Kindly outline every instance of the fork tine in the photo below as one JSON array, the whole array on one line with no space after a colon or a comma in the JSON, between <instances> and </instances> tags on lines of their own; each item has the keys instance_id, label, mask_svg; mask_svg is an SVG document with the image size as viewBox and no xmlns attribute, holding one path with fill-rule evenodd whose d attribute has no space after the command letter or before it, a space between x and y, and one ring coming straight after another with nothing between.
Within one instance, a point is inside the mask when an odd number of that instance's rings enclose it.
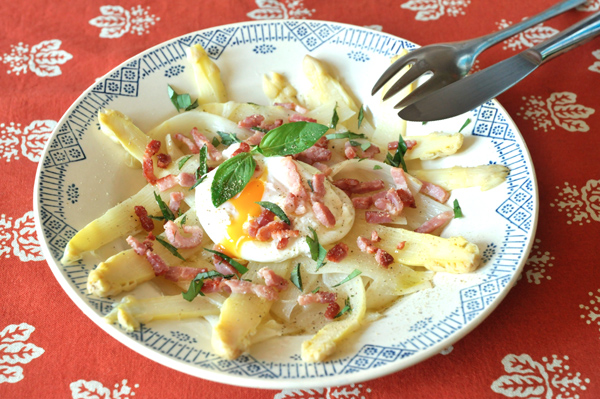
<instances>
[{"instance_id":1,"label":"fork tine","mask_svg":"<svg viewBox=\"0 0 600 399\"><path fill-rule=\"evenodd\" d=\"M452 82L448 82L442 78L437 77L434 74L430 79L425 82L418 87L401 100L401 101L393 107L396 109L403 108L427 96L431 93L447 85Z\"/></svg>"},{"instance_id":2,"label":"fork tine","mask_svg":"<svg viewBox=\"0 0 600 399\"><path fill-rule=\"evenodd\" d=\"M426 70L413 65L397 80L389 89L384 95L382 99L384 101L390 98L421 76Z\"/></svg>"},{"instance_id":3,"label":"fork tine","mask_svg":"<svg viewBox=\"0 0 600 399\"><path fill-rule=\"evenodd\" d=\"M414 61L414 52L410 52L405 55L401 57L388 67L384 73L380 77L374 85L372 89L371 95L373 95L377 92L395 75L404 67L408 64Z\"/></svg>"}]
</instances>

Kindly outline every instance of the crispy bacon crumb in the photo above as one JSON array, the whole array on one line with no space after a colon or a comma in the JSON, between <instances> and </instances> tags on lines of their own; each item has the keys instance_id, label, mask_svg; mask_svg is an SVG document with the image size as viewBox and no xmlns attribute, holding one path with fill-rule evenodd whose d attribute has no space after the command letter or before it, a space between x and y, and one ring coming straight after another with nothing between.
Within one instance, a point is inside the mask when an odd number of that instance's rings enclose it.
<instances>
[{"instance_id":1,"label":"crispy bacon crumb","mask_svg":"<svg viewBox=\"0 0 600 399\"><path fill-rule=\"evenodd\" d=\"M135 206L134 209L135 213L139 220L143 229L149 232L153 230L154 228L154 224L152 220L148 216L147 210L142 206Z\"/></svg>"},{"instance_id":2,"label":"crispy bacon crumb","mask_svg":"<svg viewBox=\"0 0 600 399\"><path fill-rule=\"evenodd\" d=\"M373 230L371 234L371 241L374 242L380 242L381 240L381 239L378 234L376 230Z\"/></svg>"},{"instance_id":3,"label":"crispy bacon crumb","mask_svg":"<svg viewBox=\"0 0 600 399\"><path fill-rule=\"evenodd\" d=\"M154 169L152 157L160 150L161 142L157 140L151 140L147 145L145 151L143 155L142 167L144 176L148 182L153 185L156 183L157 179L154 173Z\"/></svg>"},{"instance_id":4,"label":"crispy bacon crumb","mask_svg":"<svg viewBox=\"0 0 600 399\"><path fill-rule=\"evenodd\" d=\"M159 153L157 156L157 166L163 169L165 169L168 167L172 160L170 155L163 153Z\"/></svg>"},{"instance_id":5,"label":"crispy bacon crumb","mask_svg":"<svg viewBox=\"0 0 600 399\"><path fill-rule=\"evenodd\" d=\"M341 261L348 255L349 247L344 243L338 243L328 251L326 256L326 260L336 263L340 262Z\"/></svg>"},{"instance_id":6,"label":"crispy bacon crumb","mask_svg":"<svg viewBox=\"0 0 600 399\"><path fill-rule=\"evenodd\" d=\"M335 317L340 311L340 305L336 302L331 302L333 303L329 303L327 308L324 314L325 318L330 319L328 320L333 320Z\"/></svg>"},{"instance_id":7,"label":"crispy bacon crumb","mask_svg":"<svg viewBox=\"0 0 600 399\"><path fill-rule=\"evenodd\" d=\"M385 268L386 268L391 264L393 263L394 259L390 254L385 251L381 249L378 249L375 258L377 262L378 263Z\"/></svg>"},{"instance_id":8,"label":"crispy bacon crumb","mask_svg":"<svg viewBox=\"0 0 600 399\"><path fill-rule=\"evenodd\" d=\"M396 247L399 250L405 249L404 248L406 244L406 241L402 241L398 243Z\"/></svg>"}]
</instances>

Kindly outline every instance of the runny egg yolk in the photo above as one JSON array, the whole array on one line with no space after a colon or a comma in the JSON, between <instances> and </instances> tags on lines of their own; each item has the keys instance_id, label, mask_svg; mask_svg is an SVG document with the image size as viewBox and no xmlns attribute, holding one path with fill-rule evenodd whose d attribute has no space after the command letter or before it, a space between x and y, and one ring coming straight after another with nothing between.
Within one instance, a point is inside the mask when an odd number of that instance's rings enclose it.
<instances>
[{"instance_id":1,"label":"runny egg yolk","mask_svg":"<svg viewBox=\"0 0 600 399\"><path fill-rule=\"evenodd\" d=\"M236 210L237 214L231 222L227 229L227 235L220 244L224 249L226 254L233 257L240 258L240 249L243 243L252 239L244 229L244 224L251 218L258 217L261 213L261 206L255 203L262 200L265 188L265 182L267 174L266 171L258 178L252 178L243 190L236 196L228 201Z\"/></svg>"}]
</instances>

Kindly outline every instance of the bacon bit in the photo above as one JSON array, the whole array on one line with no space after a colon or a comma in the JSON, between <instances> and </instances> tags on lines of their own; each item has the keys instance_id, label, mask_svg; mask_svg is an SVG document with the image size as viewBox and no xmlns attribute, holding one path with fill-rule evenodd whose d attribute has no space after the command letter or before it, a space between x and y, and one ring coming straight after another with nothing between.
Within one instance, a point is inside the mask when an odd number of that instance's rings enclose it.
<instances>
[{"instance_id":1,"label":"bacon bit","mask_svg":"<svg viewBox=\"0 0 600 399\"><path fill-rule=\"evenodd\" d=\"M269 131L274 129L282 125L283 124L283 120L281 119L277 119L271 124L267 124L266 121L261 122L261 123L259 126L259 128Z\"/></svg>"},{"instance_id":2,"label":"bacon bit","mask_svg":"<svg viewBox=\"0 0 600 399\"><path fill-rule=\"evenodd\" d=\"M145 256L146 252L148 249L147 247L134 237L132 236L128 236L126 240L126 242L133 248L137 255L141 256Z\"/></svg>"},{"instance_id":3,"label":"bacon bit","mask_svg":"<svg viewBox=\"0 0 600 399\"><path fill-rule=\"evenodd\" d=\"M347 256L349 249L349 247L344 243L338 243L327 252L326 256L326 260L336 263L340 262L341 261Z\"/></svg>"},{"instance_id":4,"label":"bacon bit","mask_svg":"<svg viewBox=\"0 0 600 399\"><path fill-rule=\"evenodd\" d=\"M355 148L351 145L349 141L348 140L345 144L344 153L347 159L353 159L357 157L357 153Z\"/></svg>"},{"instance_id":5,"label":"bacon bit","mask_svg":"<svg viewBox=\"0 0 600 399\"><path fill-rule=\"evenodd\" d=\"M147 236L143 242L143 244L148 250L152 251L153 249L153 242L156 239L152 232L149 232Z\"/></svg>"},{"instance_id":6,"label":"bacon bit","mask_svg":"<svg viewBox=\"0 0 600 399\"><path fill-rule=\"evenodd\" d=\"M377 145L371 144L371 145L367 150L363 151L363 157L365 157L371 159L377 154L379 154L381 151L379 147Z\"/></svg>"},{"instance_id":7,"label":"bacon bit","mask_svg":"<svg viewBox=\"0 0 600 399\"><path fill-rule=\"evenodd\" d=\"M366 213L365 211L365 218L368 223L376 224L387 223L391 223L393 220L390 214L386 212L367 211Z\"/></svg>"},{"instance_id":8,"label":"bacon bit","mask_svg":"<svg viewBox=\"0 0 600 399\"><path fill-rule=\"evenodd\" d=\"M165 169L168 167L172 160L170 155L162 153L161 153L157 155L157 166L163 169Z\"/></svg>"},{"instance_id":9,"label":"bacon bit","mask_svg":"<svg viewBox=\"0 0 600 399\"><path fill-rule=\"evenodd\" d=\"M182 280L186 281L190 281L194 279L199 273L205 273L209 269L203 268L173 266L172 266L167 271L164 276L165 279L176 282Z\"/></svg>"},{"instance_id":10,"label":"bacon bit","mask_svg":"<svg viewBox=\"0 0 600 399\"><path fill-rule=\"evenodd\" d=\"M178 181L180 186L185 187L191 187L196 183L196 179L195 175L190 173L185 172L181 172L177 177L177 181Z\"/></svg>"},{"instance_id":11,"label":"bacon bit","mask_svg":"<svg viewBox=\"0 0 600 399\"><path fill-rule=\"evenodd\" d=\"M168 206L171 211L175 214L179 211L180 205L185 195L181 192L172 192L170 195L170 201Z\"/></svg>"},{"instance_id":12,"label":"bacon bit","mask_svg":"<svg viewBox=\"0 0 600 399\"><path fill-rule=\"evenodd\" d=\"M328 304L328 306L324 314L325 318L330 319L328 320L333 320L340 310L340 305L335 302Z\"/></svg>"},{"instance_id":13,"label":"bacon bit","mask_svg":"<svg viewBox=\"0 0 600 399\"><path fill-rule=\"evenodd\" d=\"M432 218L428 220L415 230L415 232L420 233L427 233L427 234L431 233L439 228L444 226L453 219L454 215L454 211L447 211L442 213L441 213Z\"/></svg>"},{"instance_id":14,"label":"bacon bit","mask_svg":"<svg viewBox=\"0 0 600 399\"><path fill-rule=\"evenodd\" d=\"M318 303L327 304L336 302L337 298L337 294L335 293L324 291L319 291L316 293L311 293L299 295L297 299L299 305L304 306L314 303Z\"/></svg>"},{"instance_id":15,"label":"bacon bit","mask_svg":"<svg viewBox=\"0 0 600 399\"><path fill-rule=\"evenodd\" d=\"M375 256L376 262L385 268L386 268L391 264L394 262L394 258L391 255L385 251L381 249L377 249L377 251Z\"/></svg>"},{"instance_id":16,"label":"bacon bit","mask_svg":"<svg viewBox=\"0 0 600 399\"><path fill-rule=\"evenodd\" d=\"M172 245L179 249L192 248L198 246L201 242L203 237L203 233L202 229L198 226L191 226L183 225L182 228L184 232L192 235L189 237L185 237L181 234L177 225L172 221L168 221L164 226L165 233L168 240Z\"/></svg>"},{"instance_id":17,"label":"bacon bit","mask_svg":"<svg viewBox=\"0 0 600 399\"><path fill-rule=\"evenodd\" d=\"M312 208L318 221L323 225L328 228L332 228L335 226L336 222L335 216L333 215L331 211L327 206L320 202L312 202Z\"/></svg>"},{"instance_id":18,"label":"bacon bit","mask_svg":"<svg viewBox=\"0 0 600 399\"><path fill-rule=\"evenodd\" d=\"M385 187L385 183L381 180L375 180L371 181L361 182L355 179L340 179L333 182L335 186L343 190L352 194L362 194L366 193L380 190Z\"/></svg>"},{"instance_id":19,"label":"bacon bit","mask_svg":"<svg viewBox=\"0 0 600 399\"><path fill-rule=\"evenodd\" d=\"M228 262L220 256L216 254L213 254L212 259L216 270L220 273L226 275L232 274L239 275L239 272ZM220 245L215 245L212 249L221 252L224 250Z\"/></svg>"},{"instance_id":20,"label":"bacon bit","mask_svg":"<svg viewBox=\"0 0 600 399\"><path fill-rule=\"evenodd\" d=\"M275 214L270 211L266 209L262 209L261 214L257 218L253 219L249 222L248 229L248 233L250 237L255 238L259 228L266 226L270 222L274 221Z\"/></svg>"},{"instance_id":21,"label":"bacon bit","mask_svg":"<svg viewBox=\"0 0 600 399\"><path fill-rule=\"evenodd\" d=\"M371 254L373 254L377 252L377 248L373 245L372 241L364 237L360 236L357 239L357 245L359 249L363 252Z\"/></svg>"},{"instance_id":22,"label":"bacon bit","mask_svg":"<svg viewBox=\"0 0 600 399\"><path fill-rule=\"evenodd\" d=\"M290 207L293 205L293 212L297 215L302 215L306 213L305 201L308 196L307 192L303 184L301 176L294 161L293 161L291 157L284 157L281 161L283 166L288 172L286 176L290 194L294 196L290 202L286 197L286 205Z\"/></svg>"},{"instance_id":23,"label":"bacon bit","mask_svg":"<svg viewBox=\"0 0 600 399\"><path fill-rule=\"evenodd\" d=\"M371 196L366 196L368 197L360 197L352 198L352 202L355 209L369 209L373 203L373 200Z\"/></svg>"},{"instance_id":24,"label":"bacon bit","mask_svg":"<svg viewBox=\"0 0 600 399\"><path fill-rule=\"evenodd\" d=\"M318 162L316 162L311 165L317 169L326 176L328 176L331 174L332 170L328 165Z\"/></svg>"},{"instance_id":25,"label":"bacon bit","mask_svg":"<svg viewBox=\"0 0 600 399\"><path fill-rule=\"evenodd\" d=\"M407 179L403 169L393 167L389 170L398 190L398 194L400 197L403 203L410 207L415 208L416 206L414 197L411 192L408 186Z\"/></svg>"},{"instance_id":26,"label":"bacon bit","mask_svg":"<svg viewBox=\"0 0 600 399\"><path fill-rule=\"evenodd\" d=\"M381 240L381 238L379 236L377 231L375 230L373 230L371 234L371 241L374 242L380 242Z\"/></svg>"},{"instance_id":27,"label":"bacon bit","mask_svg":"<svg viewBox=\"0 0 600 399\"><path fill-rule=\"evenodd\" d=\"M399 215L402 212L404 205L401 199L396 190L392 188L385 192L381 192L376 194L372 196L375 207L379 209L387 211L390 215L395 216Z\"/></svg>"},{"instance_id":28,"label":"bacon bit","mask_svg":"<svg viewBox=\"0 0 600 399\"><path fill-rule=\"evenodd\" d=\"M323 173L318 173L313 176L312 182L312 186L314 190L314 192L319 198L323 198L324 197L326 193L325 182L326 177Z\"/></svg>"},{"instance_id":29,"label":"bacon bit","mask_svg":"<svg viewBox=\"0 0 600 399\"><path fill-rule=\"evenodd\" d=\"M340 189L347 192L353 192L351 191L361 183L356 179L344 178L345 179L340 179L333 181L333 184Z\"/></svg>"},{"instance_id":30,"label":"bacon bit","mask_svg":"<svg viewBox=\"0 0 600 399\"><path fill-rule=\"evenodd\" d=\"M404 248L406 244L406 241L402 241L398 243L396 247L399 250L405 249Z\"/></svg>"},{"instance_id":31,"label":"bacon bit","mask_svg":"<svg viewBox=\"0 0 600 399\"><path fill-rule=\"evenodd\" d=\"M268 241L273 239L272 235L275 231L282 230L289 230L290 226L286 223L282 221L272 221L264 226L259 228L256 234L255 238L259 241Z\"/></svg>"},{"instance_id":32,"label":"bacon bit","mask_svg":"<svg viewBox=\"0 0 600 399\"><path fill-rule=\"evenodd\" d=\"M165 261L157 254L148 250L147 250L145 254L146 258L153 268L156 276L159 276L165 274L169 268Z\"/></svg>"},{"instance_id":33,"label":"bacon bit","mask_svg":"<svg viewBox=\"0 0 600 399\"><path fill-rule=\"evenodd\" d=\"M265 133L258 131L252 135L252 136L245 140L245 144L246 143L249 145L256 145L260 144L261 141L265 134Z\"/></svg>"},{"instance_id":34,"label":"bacon bit","mask_svg":"<svg viewBox=\"0 0 600 399\"><path fill-rule=\"evenodd\" d=\"M289 242L289 238L295 238L299 236L300 232L297 230L277 230L273 231L271 235L274 240L277 241L277 249L281 250L282 249L286 248Z\"/></svg>"},{"instance_id":35,"label":"bacon bit","mask_svg":"<svg viewBox=\"0 0 600 399\"><path fill-rule=\"evenodd\" d=\"M199 133L198 129L195 126L191 131L192 136L198 148L205 146L207 146L208 158L215 161L218 161L222 159L222 155L220 151L217 150L214 146L203 134Z\"/></svg>"},{"instance_id":36,"label":"bacon bit","mask_svg":"<svg viewBox=\"0 0 600 399\"><path fill-rule=\"evenodd\" d=\"M322 136L314 145L314 146L327 149L329 140L325 137L327 136Z\"/></svg>"},{"instance_id":37,"label":"bacon bit","mask_svg":"<svg viewBox=\"0 0 600 399\"><path fill-rule=\"evenodd\" d=\"M250 145L244 142L240 143L238 149L234 151L231 155L231 158L241 153L248 152L251 150Z\"/></svg>"},{"instance_id":38,"label":"bacon bit","mask_svg":"<svg viewBox=\"0 0 600 399\"><path fill-rule=\"evenodd\" d=\"M153 230L154 228L154 224L152 220L148 216L147 210L142 206L134 206L134 211L140 222L142 227L144 230L149 232Z\"/></svg>"},{"instance_id":39,"label":"bacon bit","mask_svg":"<svg viewBox=\"0 0 600 399\"><path fill-rule=\"evenodd\" d=\"M407 150L411 150L413 148L417 145L417 141L415 140L404 140L405 144L406 144ZM399 143L398 141L392 141L388 143L388 150L392 151L393 150L397 150Z\"/></svg>"},{"instance_id":40,"label":"bacon bit","mask_svg":"<svg viewBox=\"0 0 600 399\"><path fill-rule=\"evenodd\" d=\"M168 175L158 180L157 179L156 184L158 188L161 192L165 191L173 187L177 184L177 180L175 176L171 174Z\"/></svg>"},{"instance_id":41,"label":"bacon bit","mask_svg":"<svg viewBox=\"0 0 600 399\"><path fill-rule=\"evenodd\" d=\"M182 142L187 145L189 149L193 154L197 154L199 153L199 149L198 147L192 140L180 133L177 133L174 138Z\"/></svg>"},{"instance_id":42,"label":"bacon bit","mask_svg":"<svg viewBox=\"0 0 600 399\"><path fill-rule=\"evenodd\" d=\"M302 122L300 121L316 123L317 121L318 120L308 117L307 117L301 114L293 114L288 117L288 121L291 122Z\"/></svg>"},{"instance_id":43,"label":"bacon bit","mask_svg":"<svg viewBox=\"0 0 600 399\"><path fill-rule=\"evenodd\" d=\"M293 213L298 216L304 215L307 211L304 201L299 198L295 195L289 192L282 205L282 208L288 215Z\"/></svg>"},{"instance_id":44,"label":"bacon bit","mask_svg":"<svg viewBox=\"0 0 600 399\"><path fill-rule=\"evenodd\" d=\"M257 296L265 299L271 301L278 299L278 294L275 288L264 285L256 284L247 281L241 280L225 280L224 283L230 288L232 293L247 294L253 293Z\"/></svg>"},{"instance_id":45,"label":"bacon bit","mask_svg":"<svg viewBox=\"0 0 600 399\"><path fill-rule=\"evenodd\" d=\"M302 152L294 155L294 158L302 162L312 165L317 162L322 162L331 160L332 152L326 148L321 147L314 145L313 146Z\"/></svg>"},{"instance_id":46,"label":"bacon bit","mask_svg":"<svg viewBox=\"0 0 600 399\"><path fill-rule=\"evenodd\" d=\"M425 182L427 181L422 181L422 185L420 191L422 193L428 196L441 203L446 203L449 197L450 197L450 193L440 186L433 183Z\"/></svg>"},{"instance_id":47,"label":"bacon bit","mask_svg":"<svg viewBox=\"0 0 600 399\"><path fill-rule=\"evenodd\" d=\"M244 128L248 128L257 127L265 120L264 116L258 114L254 114L254 115L249 116L238 122L238 126Z\"/></svg>"},{"instance_id":48,"label":"bacon bit","mask_svg":"<svg viewBox=\"0 0 600 399\"><path fill-rule=\"evenodd\" d=\"M225 280L221 277L216 277L212 279L208 279L204 280L204 283L201 290L204 294L227 291L231 293L231 289L226 285L224 283Z\"/></svg>"},{"instance_id":49,"label":"bacon bit","mask_svg":"<svg viewBox=\"0 0 600 399\"><path fill-rule=\"evenodd\" d=\"M263 267L256 273L265 280L266 286L275 288L276 290L281 291L287 289L289 284L287 280L282 277L278 275L272 270L267 267Z\"/></svg>"},{"instance_id":50,"label":"bacon bit","mask_svg":"<svg viewBox=\"0 0 600 399\"><path fill-rule=\"evenodd\" d=\"M142 163L143 173L146 179L149 183L153 185L156 183L157 179L154 173L154 169L153 164L152 157L160 150L161 142L157 140L151 140L147 145L144 152L143 159Z\"/></svg>"}]
</instances>

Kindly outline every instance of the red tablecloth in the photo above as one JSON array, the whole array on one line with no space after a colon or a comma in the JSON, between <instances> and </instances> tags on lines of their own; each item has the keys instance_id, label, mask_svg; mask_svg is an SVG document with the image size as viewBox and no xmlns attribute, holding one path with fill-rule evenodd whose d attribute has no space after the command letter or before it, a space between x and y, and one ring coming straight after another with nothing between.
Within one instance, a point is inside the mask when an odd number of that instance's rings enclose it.
<instances>
[{"instance_id":1,"label":"red tablecloth","mask_svg":"<svg viewBox=\"0 0 600 399\"><path fill-rule=\"evenodd\" d=\"M94 0L76 2L2 1L0 7L0 157L2 202L0 206L0 300L0 398L186 398L190 397L307 398L505 398L600 398L600 263L597 252L600 235L600 116L600 38L548 64L499 98L523 133L535 165L540 191L540 214L536 242L520 280L497 310L469 335L442 354L391 376L351 386L299 391L271 391L233 387L191 377L155 363L135 353L104 333L73 304L54 278L39 249L32 212L34 178L41 151L56 122L75 99L99 77L134 54L173 37L212 26L254 19L280 18L328 20L372 27L423 44L464 39L491 32L551 6L552 0L513 1L427 0L332 1L300 0L208 0L196 2L157 1L147 5L137 1L106 2ZM481 68L531 46L600 9L600 0L590 0L587 5L515 36L482 56L476 67Z\"/></svg>"}]
</instances>

